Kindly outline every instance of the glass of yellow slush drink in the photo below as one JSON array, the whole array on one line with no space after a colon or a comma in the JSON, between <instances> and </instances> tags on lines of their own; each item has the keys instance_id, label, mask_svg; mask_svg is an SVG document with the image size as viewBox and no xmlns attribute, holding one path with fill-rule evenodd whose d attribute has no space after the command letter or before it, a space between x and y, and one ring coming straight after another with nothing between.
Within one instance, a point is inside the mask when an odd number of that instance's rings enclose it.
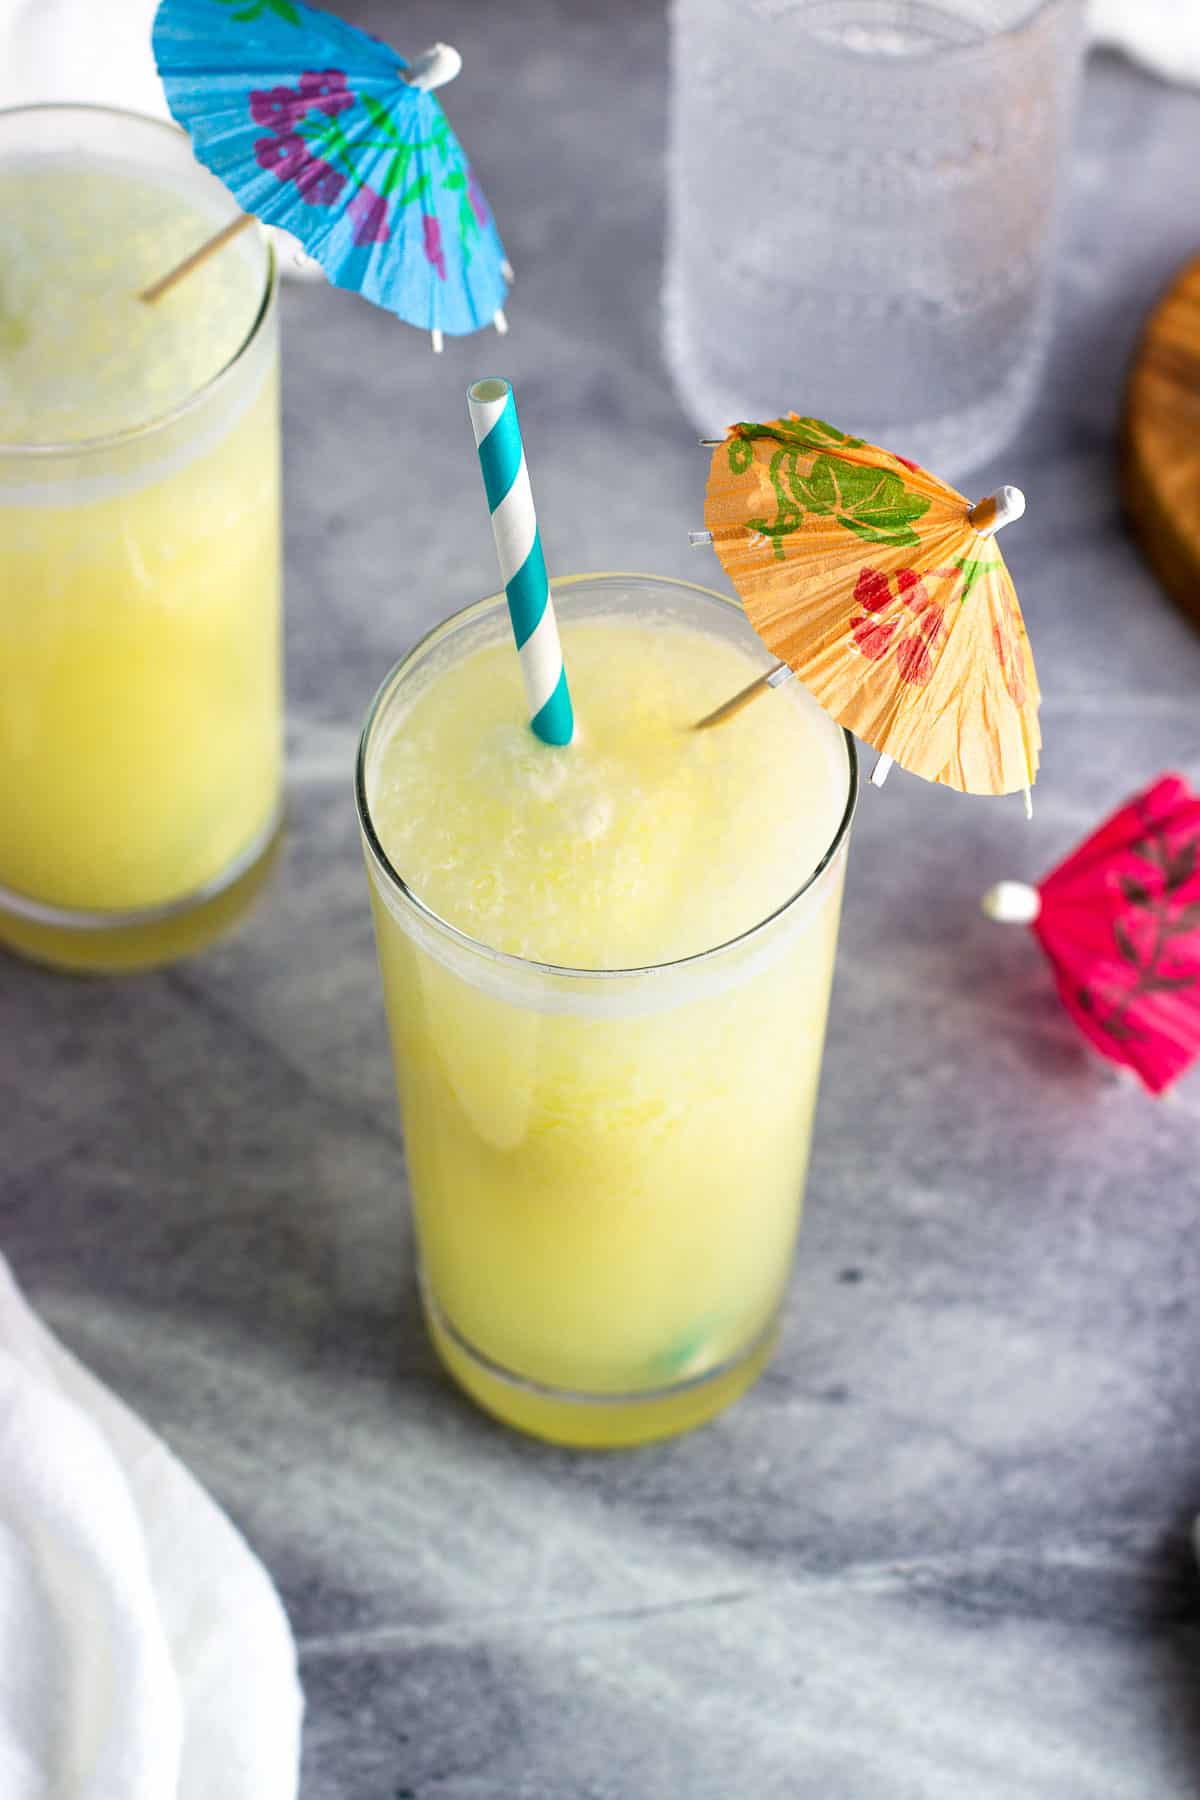
<instances>
[{"instance_id":1,"label":"glass of yellow slush drink","mask_svg":"<svg viewBox=\"0 0 1200 1800\"><path fill-rule=\"evenodd\" d=\"M616 1446L672 1434L697 1424L733 1400L763 1369L773 1348L800 1215L856 784L853 743L795 683L712 732L689 726L767 666L766 654L734 603L690 584L637 575L591 575L553 584L578 727L571 746L551 748L531 733L503 595L483 602L439 625L388 677L371 707L359 750L357 792L415 1213L423 1304L434 1343L449 1372L482 1406L511 1425L569 1445Z\"/></svg>"},{"instance_id":2,"label":"glass of yellow slush drink","mask_svg":"<svg viewBox=\"0 0 1200 1800\"><path fill-rule=\"evenodd\" d=\"M0 943L59 966L103 970L159 962L199 946L237 914L260 881L278 829L281 773L278 342L272 254L255 226L151 306L138 293L237 213L225 188L195 162L185 135L173 127L98 108L40 107L0 113Z\"/></svg>"}]
</instances>

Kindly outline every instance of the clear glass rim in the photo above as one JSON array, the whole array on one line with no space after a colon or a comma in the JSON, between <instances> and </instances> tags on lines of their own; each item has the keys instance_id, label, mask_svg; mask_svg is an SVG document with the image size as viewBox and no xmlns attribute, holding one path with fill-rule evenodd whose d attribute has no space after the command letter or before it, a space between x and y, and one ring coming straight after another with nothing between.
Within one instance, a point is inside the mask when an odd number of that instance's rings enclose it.
<instances>
[{"instance_id":1,"label":"clear glass rim","mask_svg":"<svg viewBox=\"0 0 1200 1800\"><path fill-rule=\"evenodd\" d=\"M359 738L355 769L355 801L360 828L372 862L391 893L423 922L457 947L502 968L541 978L599 983L650 977L705 963L750 943L801 901L819 881L847 839L856 808L858 788L858 757L852 733L839 727L847 762L847 801L830 842L802 884L770 912L733 938L666 962L620 968L585 968L534 960L496 949L450 923L420 898L391 863L375 831L366 791L366 762L371 737L380 712L406 673L444 637L507 604L502 591L466 606L433 626L389 670L370 703ZM739 603L727 595L689 581L633 571L599 571L553 579L552 590L604 582L647 582L719 602L745 618Z\"/></svg>"},{"instance_id":2,"label":"clear glass rim","mask_svg":"<svg viewBox=\"0 0 1200 1800\"><path fill-rule=\"evenodd\" d=\"M867 49L850 51L831 43L809 24L803 12L795 23L815 52L831 61L852 61L857 65L870 63L895 69L920 64L966 61L991 54L996 46L1015 41L1034 30L1045 16L1057 12L1084 12L1086 0L1032 0L1028 12L1015 22L992 29L979 20L983 34L976 42L953 44L899 57L884 50ZM923 0L928 10L937 11L935 0ZM811 10L811 0L804 12Z\"/></svg>"},{"instance_id":3,"label":"clear glass rim","mask_svg":"<svg viewBox=\"0 0 1200 1800\"><path fill-rule=\"evenodd\" d=\"M272 244L257 224L255 228L266 252L266 267L261 302L242 341L223 365L172 408L145 421L96 437L45 443L11 443L0 440L0 458L27 460L93 456L150 437L179 421L203 404L231 375L256 342L274 310L278 287L278 268ZM77 116L107 118L158 130L175 141L188 142L187 134L177 124L126 109L85 103L49 102L0 109L0 127L8 119L37 115ZM237 203L230 194L231 205L236 209Z\"/></svg>"}]
</instances>

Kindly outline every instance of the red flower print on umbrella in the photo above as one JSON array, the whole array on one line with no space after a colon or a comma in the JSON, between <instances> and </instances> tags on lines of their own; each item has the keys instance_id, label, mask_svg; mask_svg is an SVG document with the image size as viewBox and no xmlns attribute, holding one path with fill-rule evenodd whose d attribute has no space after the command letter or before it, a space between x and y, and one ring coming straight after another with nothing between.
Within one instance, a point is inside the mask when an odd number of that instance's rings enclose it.
<instances>
[{"instance_id":1,"label":"red flower print on umbrella","mask_svg":"<svg viewBox=\"0 0 1200 1800\"><path fill-rule=\"evenodd\" d=\"M854 643L870 660L878 660L894 649L901 678L911 685L923 686L932 674L931 652L944 628L944 608L915 570L903 567L894 573L895 590L886 570L863 567L855 585L854 598L865 610L849 620ZM934 571L936 576L958 581L958 569ZM908 619L896 609L902 605L913 617Z\"/></svg>"},{"instance_id":2,"label":"red flower print on umbrella","mask_svg":"<svg viewBox=\"0 0 1200 1800\"><path fill-rule=\"evenodd\" d=\"M1200 801L1180 775L1167 773L1112 815L1036 887L1002 881L985 896L984 908L993 919L1028 924L1051 962L1062 1001L1085 1038L1106 1058L1133 1069L1151 1092L1160 1093L1183 1074L1200 1053Z\"/></svg>"}]
</instances>

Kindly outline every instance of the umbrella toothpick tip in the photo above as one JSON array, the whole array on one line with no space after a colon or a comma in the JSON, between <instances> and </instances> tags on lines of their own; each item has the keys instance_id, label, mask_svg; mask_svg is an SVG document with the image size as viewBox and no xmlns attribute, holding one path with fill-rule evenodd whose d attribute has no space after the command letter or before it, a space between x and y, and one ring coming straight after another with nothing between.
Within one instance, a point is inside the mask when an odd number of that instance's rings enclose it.
<instances>
[{"instance_id":1,"label":"umbrella toothpick tip","mask_svg":"<svg viewBox=\"0 0 1200 1800\"><path fill-rule=\"evenodd\" d=\"M508 322L503 308L497 308L493 316L493 325L498 334L502 335L506 335L509 329Z\"/></svg>"},{"instance_id":2,"label":"umbrella toothpick tip","mask_svg":"<svg viewBox=\"0 0 1200 1800\"><path fill-rule=\"evenodd\" d=\"M970 508L968 516L971 523L982 536L990 537L1005 526L1021 518L1026 510L1026 502L1023 492L1015 486L1005 485L981 499Z\"/></svg>"},{"instance_id":3,"label":"umbrella toothpick tip","mask_svg":"<svg viewBox=\"0 0 1200 1800\"><path fill-rule=\"evenodd\" d=\"M693 548L710 546L714 540L711 531L706 530L689 530L688 535L689 546Z\"/></svg>"},{"instance_id":4,"label":"umbrella toothpick tip","mask_svg":"<svg viewBox=\"0 0 1200 1800\"><path fill-rule=\"evenodd\" d=\"M983 895L981 905L984 914L995 922L1014 924L1031 924L1039 916L1041 909L1041 898L1037 889L1025 883L1007 880L996 884Z\"/></svg>"},{"instance_id":5,"label":"umbrella toothpick tip","mask_svg":"<svg viewBox=\"0 0 1200 1800\"><path fill-rule=\"evenodd\" d=\"M431 91L448 83L457 77L462 68L462 55L453 47L440 42L435 44L418 56L404 73L404 78L409 86L424 91Z\"/></svg>"},{"instance_id":6,"label":"umbrella toothpick tip","mask_svg":"<svg viewBox=\"0 0 1200 1800\"><path fill-rule=\"evenodd\" d=\"M442 331L435 327L431 332L432 351L436 354L441 354L444 349L444 336Z\"/></svg>"}]
</instances>

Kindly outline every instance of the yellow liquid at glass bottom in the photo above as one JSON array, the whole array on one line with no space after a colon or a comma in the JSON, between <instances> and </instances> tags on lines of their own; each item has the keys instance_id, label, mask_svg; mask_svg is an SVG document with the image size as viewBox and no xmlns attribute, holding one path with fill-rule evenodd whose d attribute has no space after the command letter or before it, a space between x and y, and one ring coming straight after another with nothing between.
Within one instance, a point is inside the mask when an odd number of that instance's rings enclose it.
<instances>
[{"instance_id":1,"label":"yellow liquid at glass bottom","mask_svg":"<svg viewBox=\"0 0 1200 1800\"><path fill-rule=\"evenodd\" d=\"M840 862L754 952L734 952L732 963L676 971L666 1003L605 1016L516 996L437 959L405 929L376 880L372 889L431 1336L449 1372L486 1409L515 1427L566 1444L614 1447L689 1429L736 1398L769 1360L798 1225L837 932L842 872ZM845 753L835 732L796 697L776 696L718 733L687 739L679 728L744 683L755 667L727 643L672 625L562 623L581 735L561 753L512 737L521 702L510 646L477 652L433 684L393 727L367 778L371 817L392 864L441 916L495 945L589 967L686 954L747 928L798 889L832 840L846 799ZM573 758L560 780L549 758Z\"/></svg>"},{"instance_id":2,"label":"yellow liquid at glass bottom","mask_svg":"<svg viewBox=\"0 0 1200 1800\"><path fill-rule=\"evenodd\" d=\"M65 967L100 970L140 966L198 949L236 916L260 882L276 820L281 768L278 380L273 338L245 353L257 367L234 371L219 407L206 403L167 430L161 451L102 450L76 460L65 478L31 461L0 484L0 882L15 898L9 907L0 899L0 940L31 957ZM178 403L204 363L204 333L212 331L213 374L253 324L263 279L248 267L224 272L220 291L182 283L171 314L139 323L138 357L114 362L112 313L119 303L136 308L139 277L211 229L206 213L115 169L87 172L92 241L106 256L98 290L80 275L83 239L65 233L60 262L25 272L31 295L53 290L56 314L43 328L74 342L70 387L58 380L50 421L86 439L93 407L98 430L127 424L113 407ZM0 295L0 411L25 406L16 423L36 435L38 384L55 376L55 342L39 342L36 307L22 324L21 283L12 278ZM79 210L78 175L60 170L4 179L7 233L18 230L12 207L26 207L29 232L42 209ZM86 337L97 332L97 365L90 391ZM180 374L176 361L184 342L199 363Z\"/></svg>"}]
</instances>

